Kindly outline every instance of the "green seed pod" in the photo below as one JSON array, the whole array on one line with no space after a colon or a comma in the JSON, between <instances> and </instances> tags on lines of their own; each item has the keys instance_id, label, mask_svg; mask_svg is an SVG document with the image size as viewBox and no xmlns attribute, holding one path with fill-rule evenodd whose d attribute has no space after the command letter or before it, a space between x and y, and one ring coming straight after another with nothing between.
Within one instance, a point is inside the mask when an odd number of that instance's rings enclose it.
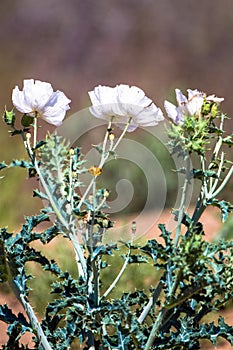
<instances>
[{"instance_id":1,"label":"green seed pod","mask_svg":"<svg viewBox=\"0 0 233 350\"><path fill-rule=\"evenodd\" d=\"M23 127L28 127L32 125L34 121L34 118L29 115L25 114L22 116L21 123Z\"/></svg>"}]
</instances>

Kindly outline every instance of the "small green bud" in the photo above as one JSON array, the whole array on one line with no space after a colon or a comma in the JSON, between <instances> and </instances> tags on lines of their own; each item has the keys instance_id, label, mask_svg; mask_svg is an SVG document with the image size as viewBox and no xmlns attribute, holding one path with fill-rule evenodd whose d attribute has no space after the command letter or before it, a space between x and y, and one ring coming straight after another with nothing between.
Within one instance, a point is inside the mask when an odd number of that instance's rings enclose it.
<instances>
[{"instance_id":1,"label":"small green bud","mask_svg":"<svg viewBox=\"0 0 233 350\"><path fill-rule=\"evenodd\" d=\"M136 230L136 221L133 221L132 224L131 229L132 227L132 232L134 232L135 234Z\"/></svg>"},{"instance_id":2,"label":"small green bud","mask_svg":"<svg viewBox=\"0 0 233 350\"><path fill-rule=\"evenodd\" d=\"M13 109L10 111L8 111L5 109L3 117L6 124L9 125L13 126L15 121L15 114L13 110Z\"/></svg>"},{"instance_id":3,"label":"small green bud","mask_svg":"<svg viewBox=\"0 0 233 350\"><path fill-rule=\"evenodd\" d=\"M218 112L218 107L217 103L214 103L212 106L211 110L211 114L214 119L218 114L219 110Z\"/></svg>"},{"instance_id":4,"label":"small green bud","mask_svg":"<svg viewBox=\"0 0 233 350\"><path fill-rule=\"evenodd\" d=\"M211 111L211 103L210 103L206 101L205 100L202 107L202 111L201 109L203 115L208 115Z\"/></svg>"},{"instance_id":5,"label":"small green bud","mask_svg":"<svg viewBox=\"0 0 233 350\"><path fill-rule=\"evenodd\" d=\"M107 219L103 219L102 223L103 227L104 228L108 228L108 225L109 223Z\"/></svg>"},{"instance_id":6,"label":"small green bud","mask_svg":"<svg viewBox=\"0 0 233 350\"><path fill-rule=\"evenodd\" d=\"M34 121L34 118L29 115L25 114L22 116L21 123L23 127L28 127L32 125Z\"/></svg>"}]
</instances>

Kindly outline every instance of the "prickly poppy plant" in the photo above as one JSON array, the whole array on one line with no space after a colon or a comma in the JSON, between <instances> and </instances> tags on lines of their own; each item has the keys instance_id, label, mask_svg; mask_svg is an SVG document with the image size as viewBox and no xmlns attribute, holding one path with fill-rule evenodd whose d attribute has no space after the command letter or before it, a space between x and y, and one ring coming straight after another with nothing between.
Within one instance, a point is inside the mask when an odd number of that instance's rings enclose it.
<instances>
[{"instance_id":1,"label":"prickly poppy plant","mask_svg":"<svg viewBox=\"0 0 233 350\"><path fill-rule=\"evenodd\" d=\"M176 170L182 182L179 200L173 209L174 229L169 230L166 223L160 223L161 240L153 239L143 242L136 239L138 222L132 222L129 240L114 241L110 233L115 224L106 210L109 190L98 185L109 159L117 158L117 150L127 133L141 127L156 127L166 121L163 113L141 89L124 85L113 87L99 86L89 93L92 104L90 111L94 122L95 118L107 120L102 143L93 146L99 156L95 164L88 166L80 144L77 148L57 133L47 133L44 140L38 140L38 129L41 118L57 127L63 123L70 101L62 91L54 92L50 84L32 80L25 80L23 90L16 87L12 93L13 109L4 111L3 120L8 126L12 136L21 138L25 149L26 158L22 160L14 159L9 165L2 161L0 168L3 173L6 168L20 167L26 169L29 176L38 179L39 186L34 190L33 195L40 198L44 205L40 213L31 217L26 217L20 232L8 232L8 228L2 228L0 236L0 282L9 284L25 310L25 314L16 314L6 305L0 305L0 320L8 324L8 340L3 349L97 349L102 350L119 349L123 350L134 349L200 349L203 339L216 345L219 337L224 338L233 346L233 327L227 324L222 316L212 322L211 312L221 310L233 297L233 242L218 239L213 242L206 241L201 217L207 207L212 206L219 208L224 223L233 208L231 204L221 198L221 193L231 178L233 167L225 155L224 149L233 146L232 134L228 136L224 131L224 121L228 117L219 110L223 99L194 90L188 90L188 98L176 88L177 106L165 100L165 110L170 120L163 129L168 137L168 147L171 155L177 155L183 165ZM28 285L34 277L27 272L27 262L34 262L41 265L44 274L55 275L48 291L54 297L40 317L31 303L33 292ZM49 243L59 236L65 246L70 240L73 250L77 276L73 276L58 265L55 257L49 260L34 243L39 242L50 250ZM148 264L152 267L150 290L138 289L133 285L131 292L121 292L118 286L129 265L134 265L139 270ZM191 182L198 183L199 191L194 208L185 208ZM124 247L126 253L122 255L122 264L115 278L114 260L120 246ZM33 336L31 345L21 345L21 336L29 331ZM106 270L113 278L107 287L104 278ZM89 175L89 182L84 185L81 177L83 173Z\"/></svg>"}]
</instances>

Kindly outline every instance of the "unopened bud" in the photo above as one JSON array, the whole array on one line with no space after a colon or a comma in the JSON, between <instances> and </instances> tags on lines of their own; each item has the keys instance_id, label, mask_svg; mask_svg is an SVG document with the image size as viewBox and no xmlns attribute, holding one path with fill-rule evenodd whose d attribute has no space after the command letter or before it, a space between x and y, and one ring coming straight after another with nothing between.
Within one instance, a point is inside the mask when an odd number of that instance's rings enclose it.
<instances>
[{"instance_id":1,"label":"unopened bud","mask_svg":"<svg viewBox=\"0 0 233 350\"><path fill-rule=\"evenodd\" d=\"M108 220L107 219L103 219L102 224L104 228L107 228L108 226Z\"/></svg>"},{"instance_id":2,"label":"unopened bud","mask_svg":"<svg viewBox=\"0 0 233 350\"><path fill-rule=\"evenodd\" d=\"M31 138L31 134L32 133L28 132L27 131L26 136L27 141L29 141Z\"/></svg>"},{"instance_id":3,"label":"unopened bud","mask_svg":"<svg viewBox=\"0 0 233 350\"><path fill-rule=\"evenodd\" d=\"M112 133L109 133L109 140L112 141L113 141L115 137L114 133L110 132Z\"/></svg>"},{"instance_id":4,"label":"unopened bud","mask_svg":"<svg viewBox=\"0 0 233 350\"><path fill-rule=\"evenodd\" d=\"M136 231L136 221L133 221L132 224L131 228L133 233L137 232Z\"/></svg>"},{"instance_id":5,"label":"unopened bud","mask_svg":"<svg viewBox=\"0 0 233 350\"><path fill-rule=\"evenodd\" d=\"M106 198L110 197L109 196L110 191L107 189L105 189L104 192L103 196Z\"/></svg>"},{"instance_id":6,"label":"unopened bud","mask_svg":"<svg viewBox=\"0 0 233 350\"><path fill-rule=\"evenodd\" d=\"M70 156L73 156L75 152L73 148L70 148L69 151Z\"/></svg>"}]
</instances>

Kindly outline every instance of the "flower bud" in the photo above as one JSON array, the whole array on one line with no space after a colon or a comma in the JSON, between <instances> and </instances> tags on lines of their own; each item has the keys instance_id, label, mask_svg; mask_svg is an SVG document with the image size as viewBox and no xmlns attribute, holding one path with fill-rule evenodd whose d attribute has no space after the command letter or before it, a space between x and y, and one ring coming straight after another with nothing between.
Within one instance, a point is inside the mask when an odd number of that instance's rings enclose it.
<instances>
[{"instance_id":1,"label":"flower bud","mask_svg":"<svg viewBox=\"0 0 233 350\"><path fill-rule=\"evenodd\" d=\"M104 228L108 228L108 220L107 219L103 219L102 223L103 227Z\"/></svg>"},{"instance_id":2,"label":"flower bud","mask_svg":"<svg viewBox=\"0 0 233 350\"><path fill-rule=\"evenodd\" d=\"M75 153L74 149L72 148L70 148L69 151L70 156L73 156Z\"/></svg>"},{"instance_id":3,"label":"flower bud","mask_svg":"<svg viewBox=\"0 0 233 350\"><path fill-rule=\"evenodd\" d=\"M103 194L104 198L108 198L109 196L110 191L107 189L105 189Z\"/></svg>"},{"instance_id":4,"label":"flower bud","mask_svg":"<svg viewBox=\"0 0 233 350\"><path fill-rule=\"evenodd\" d=\"M114 133L110 132L112 133L109 133L109 140L112 141L113 141L115 137Z\"/></svg>"},{"instance_id":5,"label":"flower bud","mask_svg":"<svg viewBox=\"0 0 233 350\"><path fill-rule=\"evenodd\" d=\"M137 232L136 231L136 221L133 221L132 224L131 228L133 233Z\"/></svg>"},{"instance_id":6,"label":"flower bud","mask_svg":"<svg viewBox=\"0 0 233 350\"><path fill-rule=\"evenodd\" d=\"M31 134L32 133L28 132L27 131L26 136L27 141L29 141L31 138Z\"/></svg>"}]
</instances>

